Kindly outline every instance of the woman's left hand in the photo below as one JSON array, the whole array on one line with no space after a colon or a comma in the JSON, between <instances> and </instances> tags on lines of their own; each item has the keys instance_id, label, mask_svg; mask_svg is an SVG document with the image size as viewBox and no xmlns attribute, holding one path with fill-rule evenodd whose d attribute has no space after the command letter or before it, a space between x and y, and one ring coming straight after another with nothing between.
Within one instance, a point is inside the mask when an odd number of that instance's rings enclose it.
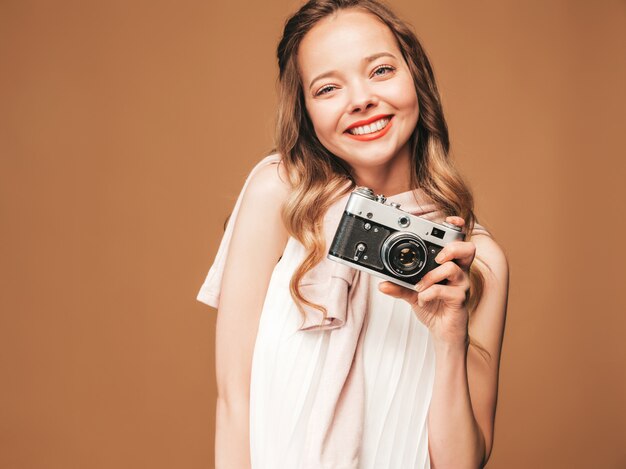
<instances>
[{"instance_id":1,"label":"woman's left hand","mask_svg":"<svg viewBox=\"0 0 626 469\"><path fill-rule=\"evenodd\" d=\"M403 299L409 303L418 318L430 331L435 341L452 345L468 344L468 324L469 316L466 304L470 285L469 270L475 256L476 246L470 241L453 241L443 247L435 259L440 265L426 274L416 286L415 290L388 281L384 281L379 284L379 291L394 297ZM462 228L464 224L463 218L455 216L449 216L446 221ZM436 284L445 279L447 284Z\"/></svg>"}]
</instances>

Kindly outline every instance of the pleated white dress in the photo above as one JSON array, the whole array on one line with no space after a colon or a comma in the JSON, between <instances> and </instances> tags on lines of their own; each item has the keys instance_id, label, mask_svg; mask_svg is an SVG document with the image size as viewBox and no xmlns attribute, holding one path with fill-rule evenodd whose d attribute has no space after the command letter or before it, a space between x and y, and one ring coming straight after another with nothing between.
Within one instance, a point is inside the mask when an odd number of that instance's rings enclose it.
<instances>
[{"instance_id":1,"label":"pleated white dress","mask_svg":"<svg viewBox=\"0 0 626 469\"><path fill-rule=\"evenodd\" d=\"M301 317L289 293L289 280L304 255L304 247L296 240L290 237L283 256L274 269L262 311L253 356L250 396L250 436L252 469L299 469L313 399L319 390L319 374L324 365L330 331L298 331ZM370 275L370 310L366 316L368 321L363 349L365 380L365 425L363 437L360 469L429 469L427 414L433 387L435 368L435 355L428 329L419 321L406 302L381 293L376 286L382 280ZM207 278L196 298L209 305L214 301Z\"/></svg>"}]
</instances>

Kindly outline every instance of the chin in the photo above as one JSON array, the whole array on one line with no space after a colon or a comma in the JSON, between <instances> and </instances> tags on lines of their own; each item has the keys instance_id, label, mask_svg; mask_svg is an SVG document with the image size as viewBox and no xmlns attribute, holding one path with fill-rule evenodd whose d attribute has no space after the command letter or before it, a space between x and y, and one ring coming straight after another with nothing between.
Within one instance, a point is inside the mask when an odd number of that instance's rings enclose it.
<instances>
[{"instance_id":1,"label":"chin","mask_svg":"<svg viewBox=\"0 0 626 469\"><path fill-rule=\"evenodd\" d=\"M372 167L379 166L383 164L391 162L398 153L401 147L397 147L396 145L382 146L378 145L376 146L372 145L371 147L367 148L353 150L345 152L347 154L352 156L348 158L361 164L361 166Z\"/></svg>"}]
</instances>

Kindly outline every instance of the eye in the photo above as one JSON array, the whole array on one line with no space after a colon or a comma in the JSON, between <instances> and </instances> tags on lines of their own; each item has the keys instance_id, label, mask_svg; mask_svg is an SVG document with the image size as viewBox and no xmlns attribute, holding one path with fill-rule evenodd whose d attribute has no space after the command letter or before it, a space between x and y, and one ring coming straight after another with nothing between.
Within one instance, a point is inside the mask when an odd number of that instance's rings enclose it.
<instances>
[{"instance_id":1,"label":"eye","mask_svg":"<svg viewBox=\"0 0 626 469\"><path fill-rule=\"evenodd\" d=\"M327 85L323 87L314 95L317 96L318 96L326 94L331 91L335 88L333 85Z\"/></svg>"},{"instance_id":2,"label":"eye","mask_svg":"<svg viewBox=\"0 0 626 469\"><path fill-rule=\"evenodd\" d=\"M388 65L381 65L374 70L373 75L376 76L382 76L387 75L392 72L395 71L395 67ZM386 73L377 73L380 71L386 71Z\"/></svg>"}]
</instances>

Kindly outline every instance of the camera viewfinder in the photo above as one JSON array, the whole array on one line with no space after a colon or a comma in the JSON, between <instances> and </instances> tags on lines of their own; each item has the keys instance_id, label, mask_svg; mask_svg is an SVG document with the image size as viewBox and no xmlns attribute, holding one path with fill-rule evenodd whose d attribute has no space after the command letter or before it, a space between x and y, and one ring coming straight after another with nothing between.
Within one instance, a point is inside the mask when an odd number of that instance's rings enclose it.
<instances>
[{"instance_id":1,"label":"camera viewfinder","mask_svg":"<svg viewBox=\"0 0 626 469\"><path fill-rule=\"evenodd\" d=\"M435 227L433 227L431 231L431 235L441 239L443 239L445 232L442 230Z\"/></svg>"}]
</instances>

